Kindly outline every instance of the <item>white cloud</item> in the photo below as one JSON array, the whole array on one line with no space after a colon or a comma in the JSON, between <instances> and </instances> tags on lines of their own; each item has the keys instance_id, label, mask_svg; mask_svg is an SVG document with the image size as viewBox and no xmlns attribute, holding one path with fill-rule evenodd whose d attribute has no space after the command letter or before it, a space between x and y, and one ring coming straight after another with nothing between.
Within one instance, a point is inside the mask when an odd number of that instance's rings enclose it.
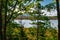
<instances>
[{"instance_id":1,"label":"white cloud","mask_svg":"<svg viewBox=\"0 0 60 40\"><path fill-rule=\"evenodd\" d=\"M57 10L51 10L51 12L49 12L46 10L42 10L43 13L44 11L43 15L46 14L46 16L57 16Z\"/></svg>"}]
</instances>

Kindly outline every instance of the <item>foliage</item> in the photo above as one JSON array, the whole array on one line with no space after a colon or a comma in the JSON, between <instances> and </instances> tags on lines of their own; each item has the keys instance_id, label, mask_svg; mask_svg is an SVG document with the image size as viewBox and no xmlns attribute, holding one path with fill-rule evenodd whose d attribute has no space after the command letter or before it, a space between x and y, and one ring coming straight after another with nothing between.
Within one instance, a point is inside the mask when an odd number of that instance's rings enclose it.
<instances>
[{"instance_id":1,"label":"foliage","mask_svg":"<svg viewBox=\"0 0 60 40\"><path fill-rule=\"evenodd\" d=\"M49 27L48 29L48 26L45 30L45 35L44 33L46 40L58 40L57 36L58 38L58 30L54 29L55 28L51 28ZM27 36L27 39L30 40L37 40L37 28L33 27L29 27L31 28L24 28L23 31L24 31L26 36L25 39L26 39ZM20 39L20 35L19 37L21 30L20 31L19 27L15 27L14 29L11 25L11 28L7 29L9 28L6 29L8 30L7 35L10 33L10 34L13 39L17 38ZM16 25L16 24L15 23L15 25ZM9 36L7 36L7 37L8 37Z\"/></svg>"},{"instance_id":2,"label":"foliage","mask_svg":"<svg viewBox=\"0 0 60 40\"><path fill-rule=\"evenodd\" d=\"M50 31L50 29L47 28L51 26L49 25L50 23L49 23L49 18L46 16L45 15L40 15L43 14L43 12L41 12L41 10L47 9L47 11L50 11L51 9L55 9L56 8L55 5L54 5L55 3L50 3L50 4L48 4L49 5L43 6L40 4L40 1L43 1L43 0L34 0L32 1L32 0L8 0L8 2L7 2L7 7L6 7L8 10L7 10L7 14L6 15L7 17L6 16L7 26L6 27L7 29L6 31L7 31L7 35L9 35L10 37L12 37L16 35L16 37L18 37L19 39L21 38L21 40L37 40L37 36L39 40L57 40L57 36L56 39L54 39L55 36L51 36L51 35L53 35L54 33L48 34L48 36L46 37L45 33L46 33L46 30L49 30ZM20 27L17 23L12 23L13 20L16 19L19 16L19 17L22 17L22 15L28 13L30 15L30 19L31 17L34 17L35 20L37 20L37 22L36 23L35 22L31 24L36 24L37 25L37 29L36 28L28 28L28 29L23 28L23 26ZM29 32L27 36L27 32L24 31L27 30ZM51 30L54 30L57 33L55 29L51 29ZM51 38L48 37L48 36L51 36ZM42 22L40 20L44 21L44 22ZM26 39L22 37L26 37ZM37 32L38 32L38 35L37 35ZM37 14L37 16L35 16ZM30 35L30 37L28 35ZM34 36L35 38L33 38ZM22 18L21 19L22 20ZM4 7L5 8L5 7ZM55 8L54 7L55 7ZM33 9L34 9L34 10ZM5 10L4 11L5 11ZM32 20L33 21L33 20ZM21 24L20 24L21 25ZM38 30L37 29L38 29ZM37 30L37 31L36 31ZM19 37L20 37L20 38Z\"/></svg>"}]
</instances>

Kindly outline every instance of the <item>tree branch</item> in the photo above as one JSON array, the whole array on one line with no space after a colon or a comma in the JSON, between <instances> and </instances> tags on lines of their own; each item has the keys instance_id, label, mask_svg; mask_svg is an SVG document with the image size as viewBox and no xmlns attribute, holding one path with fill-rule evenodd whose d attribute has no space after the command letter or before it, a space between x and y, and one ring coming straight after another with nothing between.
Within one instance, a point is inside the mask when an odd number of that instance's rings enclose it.
<instances>
[{"instance_id":1,"label":"tree branch","mask_svg":"<svg viewBox=\"0 0 60 40\"><path fill-rule=\"evenodd\" d=\"M12 13L7 21L7 24L9 22L13 15L13 11L15 10L17 4L17 0L16 1L16 2L14 6L13 5L14 8L12 12Z\"/></svg>"}]
</instances>

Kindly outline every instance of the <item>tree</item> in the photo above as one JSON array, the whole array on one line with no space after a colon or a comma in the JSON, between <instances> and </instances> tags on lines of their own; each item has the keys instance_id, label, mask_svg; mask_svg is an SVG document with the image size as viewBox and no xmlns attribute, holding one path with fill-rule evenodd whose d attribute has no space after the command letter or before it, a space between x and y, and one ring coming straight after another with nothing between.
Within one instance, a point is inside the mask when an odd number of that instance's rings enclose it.
<instances>
[{"instance_id":1,"label":"tree","mask_svg":"<svg viewBox=\"0 0 60 40\"><path fill-rule=\"evenodd\" d=\"M59 19L60 21L60 16L59 12L60 14L59 7L59 0L56 0L57 10L58 20L59 24L58 22L58 36L59 40L60 40L60 34L59 36L60 32L60 22Z\"/></svg>"},{"instance_id":2,"label":"tree","mask_svg":"<svg viewBox=\"0 0 60 40\"><path fill-rule=\"evenodd\" d=\"M41 36L40 38L40 40L45 40L45 38L43 38L44 37L44 33L45 33L45 27L44 26L46 23L42 23L41 21L38 20L48 21L49 20L48 17L45 16L45 15L40 15L44 13L41 12L41 10L46 8L49 12L51 9L55 9L56 8L54 4L56 4L54 2L47 5L45 7L41 6L41 4L39 2L36 2L36 5L35 5L37 9L34 10L38 10L34 12L34 11L32 12L32 16L34 16L34 18L36 18L37 19L37 24L38 26L37 26L37 33L39 33L40 32L41 34L37 34L37 40L39 39L38 35ZM37 14L39 16L33 15L33 14ZM36 24L36 23L33 23L33 24ZM41 30L39 31L39 30ZM49 23L48 23L49 24ZM42 32L43 31L43 32ZM42 35L42 36L41 35Z\"/></svg>"},{"instance_id":3,"label":"tree","mask_svg":"<svg viewBox=\"0 0 60 40\"><path fill-rule=\"evenodd\" d=\"M6 33L6 28L8 24L10 24L12 22L12 20L14 20L19 15L23 13L20 13L18 14L18 12L23 9L21 8L20 7L23 7L23 3L22 2L25 2L25 1L22 1L22 0L20 1L19 0L14 0L12 1L12 0L9 1L8 2L6 1L6 5L5 6L6 6L6 9L5 10L6 10L5 15L6 18L5 18L5 28L4 28L5 31L4 31ZM21 6L19 7L19 11L18 11L17 12L15 11L17 7L16 7L18 5L18 6ZM24 33L21 33L22 34L22 37L23 37ZM23 32L23 29L21 28L21 30ZM6 25L7 22L7 25ZM21 4L20 3L21 2ZM6 9L7 9L7 10ZM6 34L5 34L6 35ZM6 38L6 37L5 37ZM23 39L23 38L22 38Z\"/></svg>"},{"instance_id":4,"label":"tree","mask_svg":"<svg viewBox=\"0 0 60 40\"><path fill-rule=\"evenodd\" d=\"M2 36L3 38L2 31L2 12L3 4L3 0L0 0L0 40L3 40Z\"/></svg>"},{"instance_id":5,"label":"tree","mask_svg":"<svg viewBox=\"0 0 60 40\"><path fill-rule=\"evenodd\" d=\"M54 3L49 4L45 6L46 7L41 6L40 1L44 1L42 0L32 0L34 1L30 0L23 0L25 1L21 0L8 0L8 3L6 0L6 5L7 11L5 8L6 12L4 13L8 13L4 16L6 16L6 20L5 18L6 22L4 22L8 24L4 26L6 26L5 29L5 33L6 31L6 30L7 25L11 23L16 17L20 15L21 16L26 13L29 13L31 16L35 17L36 20L37 20L37 22L38 28L37 26L38 30L40 30L42 31L36 31L41 33L43 34L39 34L41 36L42 35L42 37L40 37L41 40L45 40L45 38L41 38L44 37L44 32L45 34L44 30L46 30L42 28L44 28L43 24L44 25L46 24L39 21L40 19L44 21L48 20L46 21L50 20L45 16L40 14L44 14L41 12L41 10L46 8L49 12L51 8L52 9L54 7ZM34 10L30 9L32 8L36 9ZM20 31L23 31L23 29L21 27L22 30ZM37 16L36 17L35 16L37 13ZM38 33L37 35L38 37ZM38 38L36 39L38 40ZM40 28L41 29L39 29L39 28ZM43 33L42 32L43 30ZM22 35L23 35L23 34L22 33ZM33 16L33 15L34 15L34 16Z\"/></svg>"}]
</instances>

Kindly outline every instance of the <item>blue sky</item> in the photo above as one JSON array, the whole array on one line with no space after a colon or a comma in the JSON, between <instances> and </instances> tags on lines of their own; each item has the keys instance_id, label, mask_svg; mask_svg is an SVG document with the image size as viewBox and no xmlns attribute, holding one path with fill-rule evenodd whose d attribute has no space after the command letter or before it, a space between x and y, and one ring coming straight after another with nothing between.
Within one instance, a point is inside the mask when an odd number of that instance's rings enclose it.
<instances>
[{"instance_id":1,"label":"blue sky","mask_svg":"<svg viewBox=\"0 0 60 40\"><path fill-rule=\"evenodd\" d=\"M43 0L45 1L41 2L41 5L45 6L47 4L51 3L53 1L51 0Z\"/></svg>"}]
</instances>

